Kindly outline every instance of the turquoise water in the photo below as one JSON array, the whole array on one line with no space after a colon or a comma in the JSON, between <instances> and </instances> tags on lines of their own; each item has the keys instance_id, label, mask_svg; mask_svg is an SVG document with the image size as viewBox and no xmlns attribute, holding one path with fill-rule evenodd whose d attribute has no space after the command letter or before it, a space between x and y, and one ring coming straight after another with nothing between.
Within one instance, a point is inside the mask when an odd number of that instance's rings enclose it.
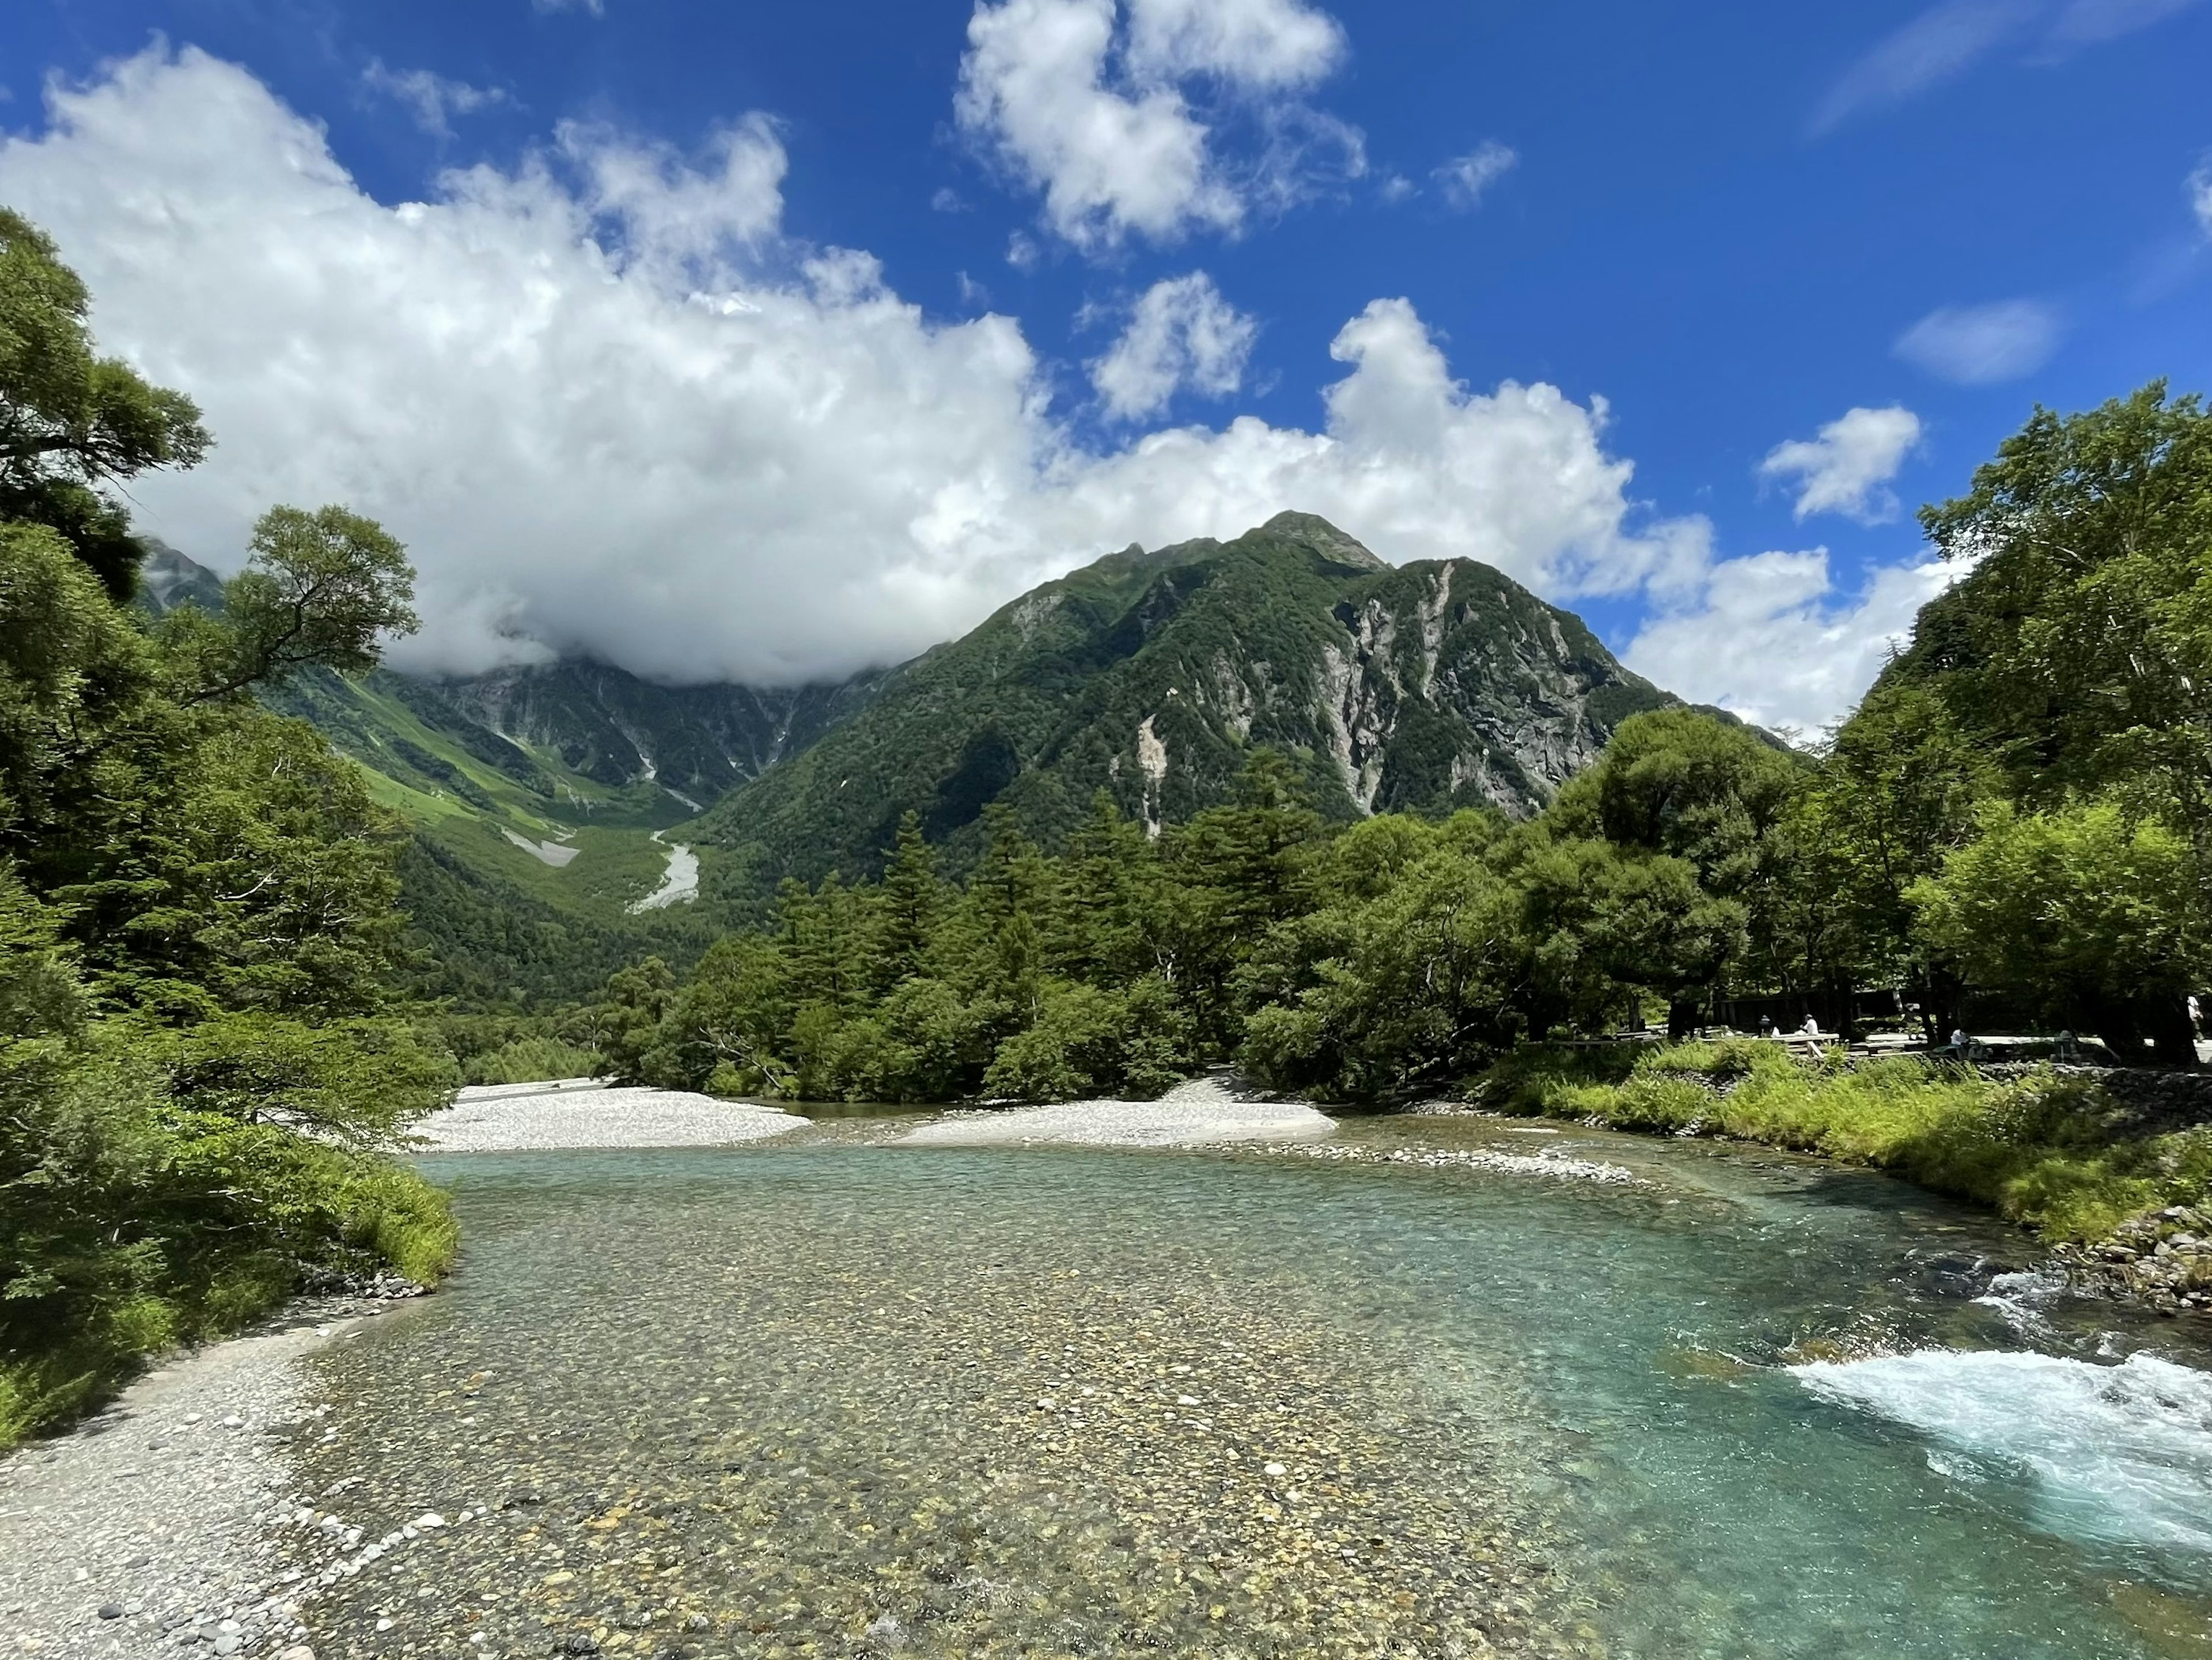
<instances>
[{"instance_id":1,"label":"turquoise water","mask_svg":"<svg viewBox=\"0 0 2212 1660\"><path fill-rule=\"evenodd\" d=\"M1628 1165L1639 1180L1613 1184L1304 1156L896 1149L841 1139L744 1150L459 1156L424 1163L455 1191L469 1252L452 1290L331 1356L323 1384L354 1430L315 1455L370 1508L493 1504L489 1528L343 1587L317 1651L377 1653L478 1638L477 1653L521 1652L595 1620L611 1648L692 1653L1460 1653L1483 1641L1511 1651L1675 1657L2082 1660L2212 1653L2212 1390L2188 1334L1990 1278L2026 1256L2019 1237L1894 1183L1773 1156L1584 1134L1541 1140L1461 1120L1354 1124L1346 1139L1379 1152L1555 1147ZM465 1620L441 1588L474 1585Z\"/></svg>"}]
</instances>

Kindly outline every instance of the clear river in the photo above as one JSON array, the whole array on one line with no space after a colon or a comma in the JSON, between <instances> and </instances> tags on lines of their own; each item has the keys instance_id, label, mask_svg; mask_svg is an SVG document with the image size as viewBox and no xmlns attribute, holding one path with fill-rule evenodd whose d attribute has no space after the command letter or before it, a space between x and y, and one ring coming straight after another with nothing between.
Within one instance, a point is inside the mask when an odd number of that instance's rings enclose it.
<instances>
[{"instance_id":1,"label":"clear river","mask_svg":"<svg viewBox=\"0 0 2212 1660\"><path fill-rule=\"evenodd\" d=\"M2027 1274L2024 1237L1897 1183L1753 1150L1440 1117L1352 1121L1333 1144L1222 1152L892 1148L889 1122L860 1118L744 1149L458 1155L423 1161L454 1192L468 1244L451 1287L320 1353L315 1387L330 1410L300 1450L314 1483L374 1532L425 1511L483 1511L327 1592L309 1615L317 1655L804 1655L1607 1656L1645 1660L2134 1660L2212 1651L2212 1361L2200 1330L2057 1297Z\"/></svg>"}]
</instances>

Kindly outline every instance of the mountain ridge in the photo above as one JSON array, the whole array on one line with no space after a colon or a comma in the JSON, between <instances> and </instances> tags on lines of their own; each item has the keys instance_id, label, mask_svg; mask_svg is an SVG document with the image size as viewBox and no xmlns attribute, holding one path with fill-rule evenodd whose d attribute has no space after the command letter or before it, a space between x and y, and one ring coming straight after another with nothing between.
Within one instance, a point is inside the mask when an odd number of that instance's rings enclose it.
<instances>
[{"instance_id":1,"label":"mountain ridge","mask_svg":"<svg viewBox=\"0 0 2212 1660\"><path fill-rule=\"evenodd\" d=\"M1251 751L1265 745L1291 757L1327 817L1483 807L1523 818L1540 810L1632 714L1682 702L1621 666L1581 619L1471 558L1393 565L1318 515L1285 511L1242 535L1112 552L1012 599L972 629L895 666L808 687L662 686L607 665L574 658L450 678L379 670L358 683L313 672L272 693L271 706L308 721L371 773L373 788L438 848L441 893L474 871L491 885L469 902L489 913L521 896L604 928L680 927L679 919L629 912L657 882L667 853L648 837L679 827L704 859L697 927L756 912L781 879L872 873L910 810L957 872L979 849L986 807L1002 802L1028 833L1049 845L1080 821L1100 789L1152 835L1226 798ZM147 607L221 604L220 581L174 550L155 544L144 569Z\"/></svg>"},{"instance_id":2,"label":"mountain ridge","mask_svg":"<svg viewBox=\"0 0 2212 1660\"><path fill-rule=\"evenodd\" d=\"M867 703L799 755L741 786L696 822L694 833L744 866L757 892L782 878L871 872L909 809L958 865L974 852L984 806L1003 801L1029 833L1048 843L1074 826L1101 788L1152 834L1225 798L1249 751L1264 744L1292 757L1325 813L1344 820L1380 811L1443 812L1479 806L1522 817L1539 810L1631 714L1682 702L1622 666L1583 623L1478 561L1457 559L1392 566L1324 519L1289 512L1226 542L1208 538L1109 555L1012 600L971 631L882 675Z\"/></svg>"}]
</instances>

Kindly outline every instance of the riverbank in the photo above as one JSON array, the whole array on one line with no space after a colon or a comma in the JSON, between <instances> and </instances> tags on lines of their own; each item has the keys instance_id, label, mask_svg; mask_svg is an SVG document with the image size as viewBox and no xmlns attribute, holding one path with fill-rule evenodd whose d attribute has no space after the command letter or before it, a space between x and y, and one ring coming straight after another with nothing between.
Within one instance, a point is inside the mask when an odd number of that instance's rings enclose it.
<instances>
[{"instance_id":1,"label":"riverbank","mask_svg":"<svg viewBox=\"0 0 2212 1660\"><path fill-rule=\"evenodd\" d=\"M450 1107L425 1117L414 1128L420 1146L429 1152L486 1152L605 1147L707 1146L739 1145L782 1135L808 1126L808 1118L777 1109L679 1091L604 1086L593 1079L563 1079L537 1085L492 1085L462 1089Z\"/></svg>"},{"instance_id":2,"label":"riverbank","mask_svg":"<svg viewBox=\"0 0 2212 1660\"><path fill-rule=\"evenodd\" d=\"M900 1146L978 1146L1022 1145L1110 1146L1162 1148L1321 1140L1334 1133L1335 1121L1310 1105L1262 1098L1222 1078L1209 1076L1188 1080L1155 1101L1095 1100L952 1113L899 1137Z\"/></svg>"},{"instance_id":3,"label":"riverbank","mask_svg":"<svg viewBox=\"0 0 2212 1660\"><path fill-rule=\"evenodd\" d=\"M400 1304L391 1298L354 1295L303 1299L255 1331L171 1357L77 1427L0 1458L0 1624L13 1639L8 1652L90 1660L144 1656L158 1645L190 1644L192 1654L276 1653L307 1639L301 1618L305 1576L275 1559L270 1521L316 1501L295 1491L291 1444L324 1434L300 1362Z\"/></svg>"},{"instance_id":4,"label":"riverbank","mask_svg":"<svg viewBox=\"0 0 2212 1660\"><path fill-rule=\"evenodd\" d=\"M1736 1040L1614 1049L1532 1046L1509 1056L1464 1089L1465 1099L1482 1109L1668 1135L1723 1135L1881 1170L1936 1192L1972 1200L2034 1231L2087 1291L2136 1298L2163 1313L2212 1313L2212 1125L2179 1123L2171 1113L2119 1097L2094 1074L2051 1067L2006 1068L2001 1074L1895 1058L1844 1067L1832 1054L1796 1055L1778 1043Z\"/></svg>"}]
</instances>

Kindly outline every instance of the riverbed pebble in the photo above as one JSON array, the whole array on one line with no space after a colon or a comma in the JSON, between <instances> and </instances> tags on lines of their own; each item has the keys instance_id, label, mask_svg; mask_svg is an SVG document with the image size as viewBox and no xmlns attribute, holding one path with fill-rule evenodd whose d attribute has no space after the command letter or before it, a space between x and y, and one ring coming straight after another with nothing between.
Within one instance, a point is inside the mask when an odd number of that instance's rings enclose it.
<instances>
[{"instance_id":1,"label":"riverbed pebble","mask_svg":"<svg viewBox=\"0 0 2212 1660\"><path fill-rule=\"evenodd\" d=\"M1413 1166L1426 1169L1465 1168L1501 1174L1617 1185L1638 1183L1634 1172L1622 1166L1547 1150L1534 1154L1510 1153L1490 1149L1386 1147L1368 1144L1337 1143L1273 1150L1289 1155L1344 1162Z\"/></svg>"},{"instance_id":2,"label":"riverbed pebble","mask_svg":"<svg viewBox=\"0 0 2212 1660\"><path fill-rule=\"evenodd\" d=\"M685 1091L637 1088L571 1088L529 1094L505 1087L461 1091L453 1105L422 1121L416 1132L428 1149L443 1152L623 1146L637 1147L737 1145L783 1135L808 1126L807 1118L771 1108Z\"/></svg>"},{"instance_id":3,"label":"riverbed pebble","mask_svg":"<svg viewBox=\"0 0 2212 1660\"><path fill-rule=\"evenodd\" d=\"M305 1301L256 1334L179 1358L143 1378L77 1430L0 1458L0 1607L11 1653L36 1654L43 1660L139 1660L155 1648L182 1645L228 1655L293 1633L297 1622L270 1592L275 1548L257 1525L280 1500L288 1479L281 1441L313 1420L296 1361L390 1305L380 1298L351 1294Z\"/></svg>"},{"instance_id":4,"label":"riverbed pebble","mask_svg":"<svg viewBox=\"0 0 2212 1660\"><path fill-rule=\"evenodd\" d=\"M1301 1142L1328 1137L1336 1128L1334 1119L1305 1104L1255 1098L1237 1085L1212 1077L1182 1084L1157 1101L1086 1100L1039 1106L951 1113L898 1137L900 1146L947 1146L1078 1145L1163 1148L1259 1142Z\"/></svg>"}]
</instances>

